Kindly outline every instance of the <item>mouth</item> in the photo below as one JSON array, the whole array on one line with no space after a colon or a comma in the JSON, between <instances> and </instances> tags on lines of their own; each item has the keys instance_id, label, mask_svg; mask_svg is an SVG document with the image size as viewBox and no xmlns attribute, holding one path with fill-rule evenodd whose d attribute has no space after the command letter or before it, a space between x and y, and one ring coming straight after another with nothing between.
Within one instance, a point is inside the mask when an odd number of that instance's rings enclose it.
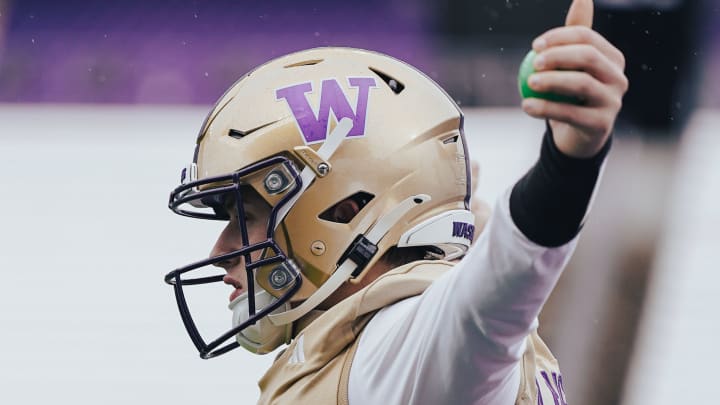
<instances>
[{"instance_id":1,"label":"mouth","mask_svg":"<svg viewBox=\"0 0 720 405\"><path fill-rule=\"evenodd\" d=\"M230 294L229 299L230 303L231 303L244 293L246 292L246 290L240 281L236 279L229 275L225 275L223 278L223 282L228 285L234 287L234 291Z\"/></svg>"},{"instance_id":2,"label":"mouth","mask_svg":"<svg viewBox=\"0 0 720 405\"><path fill-rule=\"evenodd\" d=\"M247 299L247 291L239 289L235 289L231 294L229 298L230 298L230 303L229 301L228 308L233 311L234 311L236 306L243 301Z\"/></svg>"},{"instance_id":3,"label":"mouth","mask_svg":"<svg viewBox=\"0 0 720 405\"><path fill-rule=\"evenodd\" d=\"M230 294L229 298L229 302L231 303L246 292L245 291L243 288L237 288Z\"/></svg>"}]
</instances>

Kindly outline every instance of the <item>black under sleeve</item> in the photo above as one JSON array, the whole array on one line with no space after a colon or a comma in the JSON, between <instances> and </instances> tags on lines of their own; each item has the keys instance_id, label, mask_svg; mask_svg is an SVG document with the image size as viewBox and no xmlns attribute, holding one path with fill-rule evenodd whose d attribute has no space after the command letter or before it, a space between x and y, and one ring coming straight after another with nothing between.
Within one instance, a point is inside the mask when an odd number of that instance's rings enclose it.
<instances>
[{"instance_id":1,"label":"black under sleeve","mask_svg":"<svg viewBox=\"0 0 720 405\"><path fill-rule=\"evenodd\" d=\"M572 240L579 232L603 162L608 153L612 141L611 136L598 154L590 158L573 158L562 153L554 143L551 129L548 123L542 144L539 160L513 187L510 198L510 212L514 223L527 238L540 245L548 247L560 246Z\"/></svg>"}]
</instances>

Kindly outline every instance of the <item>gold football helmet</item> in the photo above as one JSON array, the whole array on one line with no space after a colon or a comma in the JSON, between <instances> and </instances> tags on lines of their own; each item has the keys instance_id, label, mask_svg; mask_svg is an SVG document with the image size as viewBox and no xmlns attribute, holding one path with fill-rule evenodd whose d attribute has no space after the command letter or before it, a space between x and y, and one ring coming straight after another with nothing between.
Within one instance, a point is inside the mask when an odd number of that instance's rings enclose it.
<instances>
[{"instance_id":1,"label":"gold football helmet","mask_svg":"<svg viewBox=\"0 0 720 405\"><path fill-rule=\"evenodd\" d=\"M291 338L291 324L316 307L345 282L358 282L390 247L427 246L437 258L452 259L463 255L473 239L473 217L468 209L470 196L469 165L463 130L463 116L457 105L437 84L415 68L399 60L375 52L345 48L317 48L283 56L256 68L230 87L213 108L199 131L193 163L183 171L181 185L171 193L169 207L176 213L197 218L228 220L228 206L236 211L244 248L183 267L167 274L164 280L173 286L184 324L203 359L216 356L241 345L256 353L267 353ZM222 281L223 275L192 277L195 270L233 257L244 257L248 280L247 293L232 302L233 328L208 344L201 336L190 313L183 288L190 285ZM243 195L250 187L272 207L267 223L266 240L249 240L243 213ZM351 198L360 209L354 217L339 221L328 215L333 206Z\"/></svg>"}]
</instances>

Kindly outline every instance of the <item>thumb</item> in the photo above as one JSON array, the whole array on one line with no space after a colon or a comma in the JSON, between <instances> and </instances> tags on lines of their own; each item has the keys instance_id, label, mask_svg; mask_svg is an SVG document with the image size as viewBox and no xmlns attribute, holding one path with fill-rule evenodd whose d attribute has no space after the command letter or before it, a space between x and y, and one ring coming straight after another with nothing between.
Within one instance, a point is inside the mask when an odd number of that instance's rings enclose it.
<instances>
[{"instance_id":1,"label":"thumb","mask_svg":"<svg viewBox=\"0 0 720 405\"><path fill-rule=\"evenodd\" d=\"M594 6L592 0L573 0L566 17L565 25L570 26L577 25L592 28Z\"/></svg>"}]
</instances>

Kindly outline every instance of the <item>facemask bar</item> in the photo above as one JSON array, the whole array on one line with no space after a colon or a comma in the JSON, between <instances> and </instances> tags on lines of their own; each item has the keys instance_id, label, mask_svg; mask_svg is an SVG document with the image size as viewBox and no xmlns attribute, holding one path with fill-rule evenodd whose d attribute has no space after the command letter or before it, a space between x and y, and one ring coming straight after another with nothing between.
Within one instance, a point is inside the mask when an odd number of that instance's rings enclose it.
<instances>
[{"instance_id":1,"label":"facemask bar","mask_svg":"<svg viewBox=\"0 0 720 405\"><path fill-rule=\"evenodd\" d=\"M226 196L231 195L236 199L236 211L243 244L242 248L229 253L205 259L172 271L165 276L165 282L173 286L178 307L184 325L192 341L203 359L219 356L239 346L238 341L226 342L248 327L286 303L300 289L302 277L294 264L289 263L289 259L273 238L277 224L278 212L298 194L302 188L302 180L298 171L290 160L280 155L259 162L236 172L226 175L208 178L198 181L186 181L183 175L183 183L170 194L169 208L180 215L204 219L227 220L228 216L221 207L212 206L222 202ZM247 275L247 288L250 319L224 333L208 344L201 336L191 314L185 296L183 286L222 282L225 274L183 279L183 275L197 269L234 258L243 256ZM247 227L245 220L241 179L270 167L281 165L290 177L290 184L279 201L272 208L268 220L266 240L251 244L249 240ZM254 269L274 263L283 263L286 270L290 272L291 282L285 293L268 306L256 312L255 304ZM182 208L187 204L214 208L215 213L194 211ZM264 252L261 257L253 261L251 253ZM202 190L202 187L219 183L221 186Z\"/></svg>"}]
</instances>

